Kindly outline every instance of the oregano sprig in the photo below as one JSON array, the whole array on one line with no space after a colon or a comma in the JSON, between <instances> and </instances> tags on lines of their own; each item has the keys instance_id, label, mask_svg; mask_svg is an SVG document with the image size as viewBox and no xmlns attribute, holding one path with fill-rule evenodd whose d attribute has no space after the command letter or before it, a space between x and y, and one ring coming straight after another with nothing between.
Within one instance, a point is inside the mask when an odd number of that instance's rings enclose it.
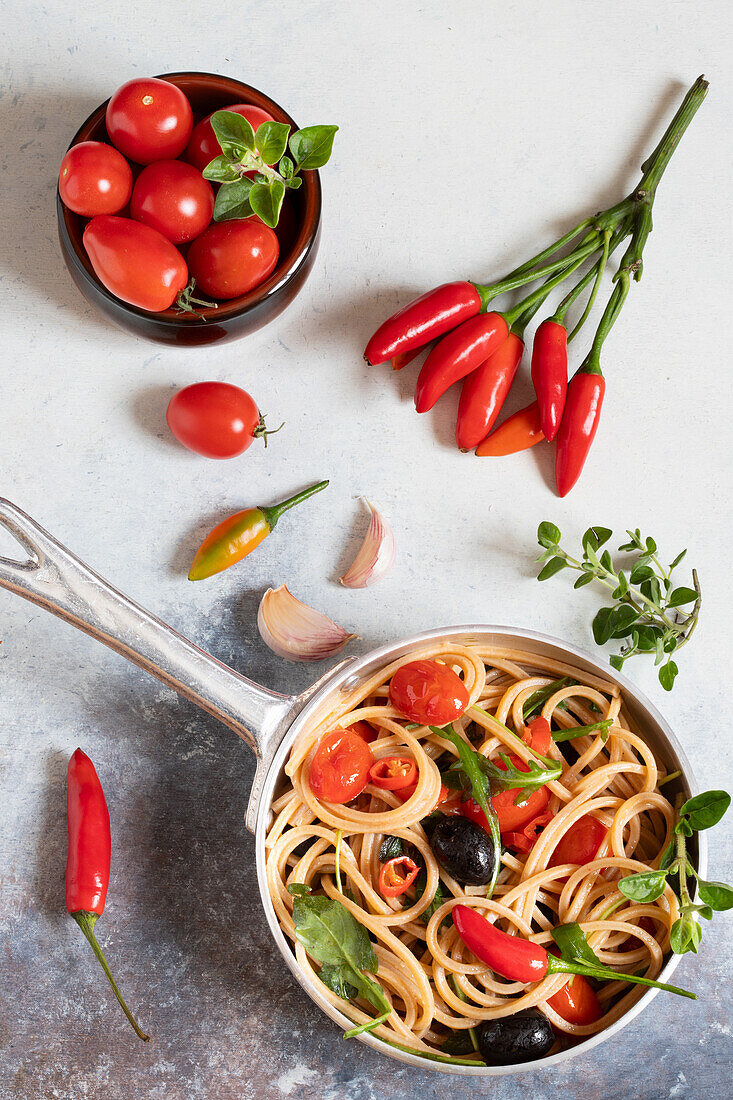
<instances>
[{"instance_id":1,"label":"oregano sprig","mask_svg":"<svg viewBox=\"0 0 733 1100\"><path fill-rule=\"evenodd\" d=\"M625 897L639 903L652 903L663 894L669 878L676 879L680 901L680 915L673 925L670 934L670 945L675 953L697 952L702 936L702 930L695 913L710 921L714 911L725 911L733 908L733 887L721 882L703 880L699 876L687 853L687 839L696 832L712 827L723 817L731 802L730 794L714 789L693 797L678 807L674 839L662 855L659 869L628 876L619 881L618 888ZM689 882L696 879L699 903L693 902Z\"/></svg>"},{"instance_id":2,"label":"oregano sprig","mask_svg":"<svg viewBox=\"0 0 733 1100\"><path fill-rule=\"evenodd\" d=\"M618 552L635 556L626 568L616 568L609 550L600 550L612 537L612 530L597 525L589 528L582 537L582 560L572 556L560 546L561 532L554 524L546 521L539 525L537 537L543 552L537 560L544 563L537 579L544 582L566 567L581 573L573 587L580 588L594 581L609 590L615 604L600 609L592 621L595 642L600 646L612 639L625 639L619 653L610 657L611 666L619 671L631 656L644 653L654 654L660 683L667 691L672 689L679 670L671 655L688 642L697 625L702 597L697 571L692 570L692 586L674 586L672 573L685 557L686 549L678 554L668 567L661 564L655 539L642 536L640 530L626 531L629 541L618 546Z\"/></svg>"},{"instance_id":3,"label":"oregano sprig","mask_svg":"<svg viewBox=\"0 0 733 1100\"><path fill-rule=\"evenodd\" d=\"M207 180L221 184L215 201L214 220L221 221L246 218L255 215L269 227L277 227L286 190L297 190L302 184L302 172L323 167L330 158L337 126L325 125L307 127L290 134L290 125L268 120L255 130L246 118L232 111L216 111L211 118L211 125L222 151L202 171Z\"/></svg>"}]
</instances>

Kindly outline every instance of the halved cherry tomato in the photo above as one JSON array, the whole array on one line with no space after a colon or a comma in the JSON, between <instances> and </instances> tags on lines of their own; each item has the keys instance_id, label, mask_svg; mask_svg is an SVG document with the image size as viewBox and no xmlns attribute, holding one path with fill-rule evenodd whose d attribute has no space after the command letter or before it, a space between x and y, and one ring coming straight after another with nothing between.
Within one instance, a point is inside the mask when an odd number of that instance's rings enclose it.
<instances>
[{"instance_id":1,"label":"halved cherry tomato","mask_svg":"<svg viewBox=\"0 0 733 1100\"><path fill-rule=\"evenodd\" d=\"M181 90L168 81L157 78L136 78L125 83L111 97L106 108L106 128L111 141L125 156L137 163L148 164L154 161L177 158L184 150L191 134L193 121L191 107L187 98Z\"/></svg>"},{"instance_id":2,"label":"halved cherry tomato","mask_svg":"<svg viewBox=\"0 0 733 1100\"><path fill-rule=\"evenodd\" d=\"M79 215L90 218L102 214L114 214L121 210L129 201L132 190L132 170L123 156L112 146L101 142L87 141L73 146L66 154L61 163L59 178L59 194L65 206Z\"/></svg>"},{"instance_id":3,"label":"halved cherry tomato","mask_svg":"<svg viewBox=\"0 0 733 1100\"><path fill-rule=\"evenodd\" d=\"M191 384L174 394L167 408L166 419L171 432L180 443L192 451L209 458L224 459L237 456L245 452L257 436L265 434L264 423L257 406L251 396L239 387L223 382L210 381Z\"/></svg>"},{"instance_id":4,"label":"halved cherry tomato","mask_svg":"<svg viewBox=\"0 0 733 1100\"><path fill-rule=\"evenodd\" d=\"M582 865L592 861L596 856L607 835L608 830L598 819L590 815L585 815L575 822L559 841L550 858L548 866L556 866L567 863Z\"/></svg>"},{"instance_id":5,"label":"halved cherry tomato","mask_svg":"<svg viewBox=\"0 0 733 1100\"><path fill-rule=\"evenodd\" d=\"M214 193L212 187L194 167L179 160L161 160L146 166L139 175L132 193L130 212L132 218L156 229L174 244L185 243L200 235L210 223L214 207Z\"/></svg>"},{"instance_id":6,"label":"halved cherry tomato","mask_svg":"<svg viewBox=\"0 0 733 1100\"><path fill-rule=\"evenodd\" d=\"M195 125L185 152L186 160L201 173L210 161L221 154L221 148L210 124L211 114ZM246 118L256 132L259 126L266 121L273 121L272 115L260 108L250 104L233 104L220 109L239 114Z\"/></svg>"},{"instance_id":7,"label":"halved cherry tomato","mask_svg":"<svg viewBox=\"0 0 733 1100\"><path fill-rule=\"evenodd\" d=\"M192 242L188 254L188 264L199 291L216 298L228 300L245 294L266 280L276 267L279 255L279 241L273 230L255 218L214 223Z\"/></svg>"},{"instance_id":8,"label":"halved cherry tomato","mask_svg":"<svg viewBox=\"0 0 733 1100\"><path fill-rule=\"evenodd\" d=\"M502 833L502 842L509 848L520 854L526 854L531 850L537 839L537 830L547 825L554 816L550 810L546 810L531 820L520 831L511 831Z\"/></svg>"},{"instance_id":9,"label":"halved cherry tomato","mask_svg":"<svg viewBox=\"0 0 733 1100\"><path fill-rule=\"evenodd\" d=\"M336 729L326 734L320 741L309 767L308 782L311 790L318 799L340 804L348 803L362 792L369 779L369 771L374 762L372 752L361 738L347 729Z\"/></svg>"},{"instance_id":10,"label":"halved cherry tomato","mask_svg":"<svg viewBox=\"0 0 733 1100\"><path fill-rule=\"evenodd\" d=\"M547 719L539 715L530 720L526 725L524 740L533 751L542 755L547 755L551 742L551 726Z\"/></svg>"},{"instance_id":11,"label":"halved cherry tomato","mask_svg":"<svg viewBox=\"0 0 733 1100\"><path fill-rule=\"evenodd\" d=\"M416 862L408 856L403 855L394 858L384 863L381 869L379 879L379 890L384 897L393 898L402 895L416 879L419 872L419 868Z\"/></svg>"},{"instance_id":12,"label":"halved cherry tomato","mask_svg":"<svg viewBox=\"0 0 733 1100\"><path fill-rule=\"evenodd\" d=\"M448 666L436 661L418 660L402 665L392 677L389 690L389 697L393 706L411 721L424 725L444 726L462 715L469 703L468 691L459 676Z\"/></svg>"},{"instance_id":13,"label":"halved cherry tomato","mask_svg":"<svg viewBox=\"0 0 733 1100\"><path fill-rule=\"evenodd\" d=\"M492 804L497 815L500 833L519 831L545 810L551 794L545 785L530 793L526 799L515 805L515 800L519 792L516 788L502 791L492 796ZM485 815L477 803L472 799L464 803L463 813L487 831L490 831ZM508 758L519 771L529 771L529 766L518 757L513 755ZM498 759L493 762L502 770L506 770L506 765Z\"/></svg>"},{"instance_id":14,"label":"halved cherry tomato","mask_svg":"<svg viewBox=\"0 0 733 1100\"><path fill-rule=\"evenodd\" d=\"M570 979L558 992L548 999L547 1004L560 1016L569 1024L584 1025L596 1022L604 1014L596 994L589 982L584 976L575 974Z\"/></svg>"},{"instance_id":15,"label":"halved cherry tomato","mask_svg":"<svg viewBox=\"0 0 733 1100\"><path fill-rule=\"evenodd\" d=\"M412 786L414 789L417 783L418 771L415 760L405 757L382 757L372 766L369 773L371 782L376 786L382 789L396 791Z\"/></svg>"},{"instance_id":16,"label":"halved cherry tomato","mask_svg":"<svg viewBox=\"0 0 733 1100\"><path fill-rule=\"evenodd\" d=\"M379 737L379 733L369 722L362 720L353 723L348 727L350 731L354 733L361 738L367 743L371 743Z\"/></svg>"},{"instance_id":17,"label":"halved cherry tomato","mask_svg":"<svg viewBox=\"0 0 733 1100\"><path fill-rule=\"evenodd\" d=\"M132 220L113 215L98 215L88 223L83 234L83 243L97 277L110 292L122 300L140 308L154 312L159 312L170 308L180 291L187 287L188 271L185 261L173 244L155 230Z\"/></svg>"}]
</instances>

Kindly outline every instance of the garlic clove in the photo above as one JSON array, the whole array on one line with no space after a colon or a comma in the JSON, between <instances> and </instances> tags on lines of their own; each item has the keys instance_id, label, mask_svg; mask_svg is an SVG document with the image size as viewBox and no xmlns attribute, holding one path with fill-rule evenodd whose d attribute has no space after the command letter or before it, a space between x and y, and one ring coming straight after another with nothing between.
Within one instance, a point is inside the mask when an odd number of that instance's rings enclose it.
<instances>
[{"instance_id":1,"label":"garlic clove","mask_svg":"<svg viewBox=\"0 0 733 1100\"><path fill-rule=\"evenodd\" d=\"M341 583L348 588L364 588L373 584L386 574L393 565L396 557L396 548L394 536L391 528L382 515L370 502L366 501L371 514L370 524L361 547L349 569L340 579Z\"/></svg>"},{"instance_id":2,"label":"garlic clove","mask_svg":"<svg viewBox=\"0 0 733 1100\"><path fill-rule=\"evenodd\" d=\"M257 624L261 637L273 652L287 660L302 662L311 662L323 660L340 652L348 642L359 636L348 632L324 615L295 598L285 584L276 589L269 589L264 593L258 609Z\"/></svg>"}]
</instances>

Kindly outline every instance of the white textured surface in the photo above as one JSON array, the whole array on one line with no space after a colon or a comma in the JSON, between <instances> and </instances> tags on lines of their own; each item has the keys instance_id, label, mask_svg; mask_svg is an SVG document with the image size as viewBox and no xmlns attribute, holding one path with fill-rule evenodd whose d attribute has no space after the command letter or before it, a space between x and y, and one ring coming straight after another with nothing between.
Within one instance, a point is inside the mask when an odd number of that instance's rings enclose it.
<instances>
[{"instance_id":1,"label":"white textured surface","mask_svg":"<svg viewBox=\"0 0 733 1100\"><path fill-rule=\"evenodd\" d=\"M286 665L264 650L255 630L256 607L264 587L281 583L362 636L357 649L430 626L471 620L526 625L592 648L589 624L599 599L591 587L574 594L566 574L541 587L532 579L536 523L552 518L572 541L591 523L647 529L671 557L685 545L705 587L705 606L696 642L681 654L679 684L667 697L643 660L626 666L680 733L703 787L731 785L729 637L730 456L727 303L730 292L730 15L726 2L575 2L233 3L189 15L171 0L148 5L143 28L124 5L8 2L3 23L0 177L4 369L0 401L0 489L116 584L226 661L282 691L304 686L312 671ZM0 927L6 947L0 963L0 1096L123 1097L439 1096L448 1079L408 1072L341 1038L287 977L252 901L252 849L241 823L251 762L229 735L125 663L26 603L0 592ZM139 341L107 325L82 299L64 270L56 240L53 186L58 163L78 123L124 79L186 68L225 72L267 90L301 122L338 122L334 161L324 172L324 235L316 270L289 312L259 334L221 349L174 351ZM704 70L712 89L660 187L645 271L606 347L608 393L599 435L581 483L564 502L553 496L550 460L532 453L497 462L460 455L452 445L454 397L419 419L410 402L415 370L364 369L360 350L376 323L417 292L449 277L495 277L586 214L630 190L686 86ZM631 1033L559 1073L531 1078L535 1097L708 1097L730 1073L730 922L721 914L706 931L701 954L684 962L677 976L702 994L694 1006L660 996ZM79 742L96 761L112 802L116 870L101 931L121 981L157 1039L144 1049L128 1035L63 908L64 761ZM162 417L175 388L208 377L243 384L283 432L232 463L208 463L173 444ZM279 498L324 476L331 488L283 520L271 540L241 567L197 586L184 575L202 533L231 510ZM398 565L371 591L346 591L336 583L366 529L361 493L385 511L398 539ZM716 877L731 878L730 825L711 834L711 868ZM491 1083L491 1094L509 1100L525 1095L527 1078ZM530 393L526 363L512 399L518 408ZM477 1086L449 1086L458 1098Z\"/></svg>"}]
</instances>

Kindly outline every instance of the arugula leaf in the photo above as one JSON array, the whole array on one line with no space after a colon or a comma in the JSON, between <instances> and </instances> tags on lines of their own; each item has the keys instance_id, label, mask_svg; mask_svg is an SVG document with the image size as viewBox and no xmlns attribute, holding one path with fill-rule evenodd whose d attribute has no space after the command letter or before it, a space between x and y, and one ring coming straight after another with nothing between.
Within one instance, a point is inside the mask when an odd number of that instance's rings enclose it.
<instances>
[{"instance_id":1,"label":"arugula leaf","mask_svg":"<svg viewBox=\"0 0 733 1100\"><path fill-rule=\"evenodd\" d=\"M569 677L565 677L555 681L536 691L529 696L525 702L523 708L523 717L526 722L529 717L542 707L547 700L559 690L571 682Z\"/></svg>"},{"instance_id":2,"label":"arugula leaf","mask_svg":"<svg viewBox=\"0 0 733 1100\"><path fill-rule=\"evenodd\" d=\"M609 718L589 725L574 727L559 731L553 731L552 736L553 742L558 743L572 740L578 737L586 735L593 731L598 730L602 731L601 737L604 744L607 739L609 730L613 722Z\"/></svg>"},{"instance_id":3,"label":"arugula leaf","mask_svg":"<svg viewBox=\"0 0 733 1100\"><path fill-rule=\"evenodd\" d=\"M403 840L396 836L386 835L381 843L378 852L378 859L381 864L405 854L405 846Z\"/></svg>"},{"instance_id":4,"label":"arugula leaf","mask_svg":"<svg viewBox=\"0 0 733 1100\"><path fill-rule=\"evenodd\" d=\"M345 1033L345 1039L374 1028L389 1016L391 1008L382 988L364 972L377 973L378 960L367 931L340 901L321 896L308 896L295 898L293 910L296 937L313 959L326 970L324 981L335 992L350 986L382 1015Z\"/></svg>"}]
</instances>

